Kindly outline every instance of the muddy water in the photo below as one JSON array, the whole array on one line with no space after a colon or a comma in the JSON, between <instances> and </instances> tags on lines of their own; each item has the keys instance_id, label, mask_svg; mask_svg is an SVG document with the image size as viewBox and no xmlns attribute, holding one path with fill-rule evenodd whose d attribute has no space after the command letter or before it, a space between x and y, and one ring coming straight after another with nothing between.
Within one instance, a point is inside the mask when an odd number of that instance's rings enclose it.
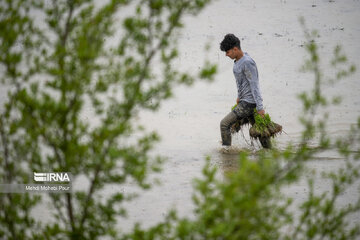
<instances>
[{"instance_id":1,"label":"muddy water","mask_svg":"<svg viewBox=\"0 0 360 240\"><path fill-rule=\"evenodd\" d=\"M327 75L331 76L332 70L328 68L333 48L336 44L342 44L349 59L359 67L360 47L357 42L360 37L360 27L358 17L360 13L360 1L269 1L265 0L257 1L216 1L196 18L189 18L180 40L180 58L177 62L182 69L199 69L204 62L204 58L219 65L219 72L213 83L198 82L193 88L180 87L176 91L175 98L163 104L159 112L155 113L144 112L140 116L141 121L150 129L155 129L162 136L162 142L158 144L154 152L167 157L163 172L157 176L163 183L144 193L137 199L127 205L129 219L119 221L119 227L126 231L132 223L138 221L144 226L150 226L159 221L170 208L176 208L181 216L192 216L193 205L191 199L193 178L201 176L205 156L211 156L212 163L218 166L221 173L236 168L237 154L223 154L219 153L220 143L219 121L228 113L236 98L236 87L232 71L232 61L217 49L224 34L232 32L241 38L243 50L249 53L257 62L260 78L260 83L266 111L270 113L274 121L282 124L286 133L276 139L277 148L283 148L290 142L296 144L303 129L297 120L302 111L301 102L295 97L302 91L311 89L313 82L312 75L299 72L305 55L303 32L297 18L304 16L309 28L319 29L319 41L323 64ZM359 72L335 86L326 87L327 94L343 94L343 102L341 106L332 107L327 111L331 113L329 120L330 132L335 136L346 134L350 124L356 123L356 117L360 115L359 98L360 89ZM327 153L309 163L309 167L320 172L324 170L334 170L342 165L342 159L336 157L336 153ZM240 134L233 138L234 152L244 150L256 153L260 147L256 141L252 146L245 127L244 137ZM307 191L306 181L302 181L298 184L284 189L285 194L294 198L296 204L303 200ZM329 190L330 182L318 179L317 191ZM343 204L353 201L357 195L353 192L348 192L341 200ZM210 45L210 50L203 50L206 43ZM359 221L360 216L354 216L354 220ZM132 190L129 185L126 190Z\"/></svg>"}]
</instances>

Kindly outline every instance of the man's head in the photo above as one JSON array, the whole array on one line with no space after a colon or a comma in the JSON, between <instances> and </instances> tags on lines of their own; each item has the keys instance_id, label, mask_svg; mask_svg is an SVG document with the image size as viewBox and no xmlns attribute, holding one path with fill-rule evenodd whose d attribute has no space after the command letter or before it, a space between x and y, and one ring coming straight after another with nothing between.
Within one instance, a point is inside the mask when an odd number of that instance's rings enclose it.
<instances>
[{"instance_id":1,"label":"man's head","mask_svg":"<svg viewBox=\"0 0 360 240\"><path fill-rule=\"evenodd\" d=\"M226 34L222 42L220 44L220 50L226 52L226 56L230 57L231 59L235 59L237 60L242 57L242 53L240 44L240 40L233 34Z\"/></svg>"}]
</instances>

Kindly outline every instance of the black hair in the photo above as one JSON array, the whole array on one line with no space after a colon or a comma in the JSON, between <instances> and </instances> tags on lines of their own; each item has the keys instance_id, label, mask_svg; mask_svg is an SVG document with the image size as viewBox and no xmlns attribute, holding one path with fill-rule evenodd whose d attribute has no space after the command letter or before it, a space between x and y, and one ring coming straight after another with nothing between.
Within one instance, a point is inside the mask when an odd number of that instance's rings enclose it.
<instances>
[{"instance_id":1,"label":"black hair","mask_svg":"<svg viewBox=\"0 0 360 240\"><path fill-rule=\"evenodd\" d=\"M221 51L225 51L225 52L233 48L234 47L239 47L237 48L241 49L240 44L240 40L233 34L226 34L223 40L220 44L220 47Z\"/></svg>"}]
</instances>

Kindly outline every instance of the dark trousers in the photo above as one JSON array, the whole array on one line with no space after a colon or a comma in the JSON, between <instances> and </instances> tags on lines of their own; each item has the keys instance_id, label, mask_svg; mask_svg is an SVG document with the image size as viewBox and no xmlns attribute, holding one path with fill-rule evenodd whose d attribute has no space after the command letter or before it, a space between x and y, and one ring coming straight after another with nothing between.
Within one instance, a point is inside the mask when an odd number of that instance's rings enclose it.
<instances>
[{"instance_id":1,"label":"dark trousers","mask_svg":"<svg viewBox=\"0 0 360 240\"><path fill-rule=\"evenodd\" d=\"M224 117L220 123L220 128L222 140L222 145L229 146L231 145L231 134L230 129L233 124L237 121L242 119L243 118L247 118L253 116L254 112L254 108L257 106L254 104L248 103L244 101L241 101L232 112L231 112Z\"/></svg>"}]
</instances>

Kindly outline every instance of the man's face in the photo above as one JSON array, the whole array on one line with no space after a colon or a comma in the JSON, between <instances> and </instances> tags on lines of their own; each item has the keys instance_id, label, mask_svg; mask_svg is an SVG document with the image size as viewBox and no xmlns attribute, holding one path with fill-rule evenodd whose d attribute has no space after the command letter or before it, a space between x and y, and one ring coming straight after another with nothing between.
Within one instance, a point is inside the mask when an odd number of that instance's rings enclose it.
<instances>
[{"instance_id":1,"label":"man's face","mask_svg":"<svg viewBox=\"0 0 360 240\"><path fill-rule=\"evenodd\" d=\"M226 56L232 59L235 59L237 55L238 48L237 47L233 47L233 48L228 50L227 52L226 50Z\"/></svg>"}]
</instances>

